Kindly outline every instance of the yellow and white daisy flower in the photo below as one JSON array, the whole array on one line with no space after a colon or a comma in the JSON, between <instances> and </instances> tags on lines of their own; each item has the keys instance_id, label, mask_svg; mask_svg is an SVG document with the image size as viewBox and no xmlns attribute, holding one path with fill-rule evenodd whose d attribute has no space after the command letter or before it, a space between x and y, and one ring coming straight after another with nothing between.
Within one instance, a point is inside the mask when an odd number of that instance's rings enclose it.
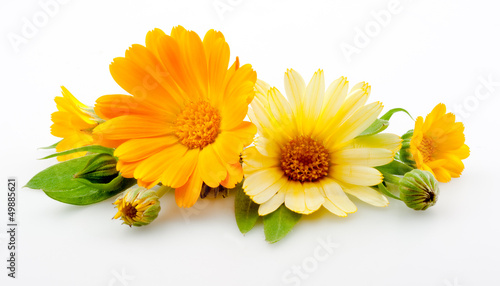
<instances>
[{"instance_id":1,"label":"yellow and white daisy flower","mask_svg":"<svg viewBox=\"0 0 500 286\"><path fill-rule=\"evenodd\" d=\"M284 203L288 209L301 214L310 214L323 206L331 212L343 217L358 210L346 193L375 206L384 207L389 204L388 199L371 187L382 182L382 174L373 167L390 163L402 144L399 136L386 133L367 136L358 136L375 121L383 108L382 103L376 102L365 105L370 93L371 88L366 82L358 83L348 93L348 82L344 76L336 80L325 90L324 74L322 70L317 71L307 86L300 74L293 70L289 70L284 74L286 98L275 88L260 80L256 84L256 96L251 104L248 115L251 120L258 128L258 136L253 146L244 150L242 155L245 180L243 188L253 201L260 204L259 215L265 215L271 213Z\"/></svg>"}]
</instances>

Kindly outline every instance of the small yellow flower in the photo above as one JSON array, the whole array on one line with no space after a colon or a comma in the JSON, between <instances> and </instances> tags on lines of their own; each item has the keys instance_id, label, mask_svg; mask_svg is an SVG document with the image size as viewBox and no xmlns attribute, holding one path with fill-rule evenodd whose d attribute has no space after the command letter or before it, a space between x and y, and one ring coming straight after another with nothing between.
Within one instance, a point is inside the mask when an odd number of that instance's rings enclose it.
<instances>
[{"instance_id":1,"label":"small yellow flower","mask_svg":"<svg viewBox=\"0 0 500 286\"><path fill-rule=\"evenodd\" d=\"M56 145L56 151L59 152L93 144L92 129L98 125L98 123L90 108L79 101L63 86L62 89L62 97L59 96L55 98L58 111L52 113L51 118L53 122L51 129L51 134L57 137L64 138ZM79 152L71 154L56 157L59 161L63 161L83 156L87 153L85 152Z\"/></svg>"},{"instance_id":2,"label":"small yellow flower","mask_svg":"<svg viewBox=\"0 0 500 286\"><path fill-rule=\"evenodd\" d=\"M112 218L115 219L121 218L124 224L131 226L141 226L149 224L157 217L159 212L161 209L158 195L156 191L152 190L148 190L137 186L136 188L130 189L113 203L118 209L118 213Z\"/></svg>"},{"instance_id":3,"label":"small yellow flower","mask_svg":"<svg viewBox=\"0 0 500 286\"><path fill-rule=\"evenodd\" d=\"M439 182L449 182L452 177L456 178L460 176L464 168L462 160L467 158L470 154L470 148L465 144L464 127L462 122L455 122L455 115L451 113L446 113L446 106L440 102L424 120L423 117L418 117L416 121L412 137L410 143L410 151L418 169L425 170L431 172Z\"/></svg>"},{"instance_id":4,"label":"small yellow flower","mask_svg":"<svg viewBox=\"0 0 500 286\"><path fill-rule=\"evenodd\" d=\"M347 193L375 206L383 207L388 205L388 199L371 187L382 182L382 174L373 167L389 164L400 147L401 138L393 134L379 134L368 136L358 136L375 121L382 110L380 101L365 105L372 87L365 83L356 84L348 93L348 81L343 76L332 83L325 92L325 86L323 70L316 72L307 87L301 75L290 69L285 75L285 87L287 99L276 89L258 79L256 87L256 96L249 110L249 118L257 125L258 135L254 147L246 148L242 154L245 179L243 189L259 205L259 215L265 215L272 212L284 203L287 208L298 213L309 214L323 206L336 215L345 216L356 211L356 207L346 194Z\"/></svg>"}]
</instances>

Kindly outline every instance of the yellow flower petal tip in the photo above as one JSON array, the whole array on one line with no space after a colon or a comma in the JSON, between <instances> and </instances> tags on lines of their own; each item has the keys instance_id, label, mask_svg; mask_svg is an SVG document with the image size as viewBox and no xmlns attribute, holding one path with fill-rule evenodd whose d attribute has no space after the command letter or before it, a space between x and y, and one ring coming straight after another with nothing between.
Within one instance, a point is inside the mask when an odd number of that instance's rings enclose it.
<instances>
[{"instance_id":1,"label":"yellow flower petal tip","mask_svg":"<svg viewBox=\"0 0 500 286\"><path fill-rule=\"evenodd\" d=\"M344 217L358 210L347 194L354 196L370 204L381 207L388 206L388 199L371 187L381 182L383 176L374 167L390 163L401 142L401 137L391 134L381 134L357 137L375 121L382 109L382 104L378 102L365 105L371 89L367 83L356 84L349 92L347 78L341 77L335 81L325 90L324 73L320 68L307 85L301 75L292 69L288 69L284 76L286 96L282 95L279 90L259 80L256 86L256 98L252 103L248 115L252 122L257 126L258 134L253 146L244 150L242 156L245 179L243 189L259 206L259 215L267 215L283 204L292 211L303 214L309 214L316 211L322 206L338 216Z\"/></svg>"},{"instance_id":2,"label":"yellow flower petal tip","mask_svg":"<svg viewBox=\"0 0 500 286\"><path fill-rule=\"evenodd\" d=\"M439 182L448 182L453 178L459 178L464 168L463 160L469 157L470 153L469 147L465 144L464 125L460 122L456 122L454 113L446 112L446 106L440 102L426 117L425 120L421 117L417 117L410 143L410 151L417 168L431 172Z\"/></svg>"},{"instance_id":3,"label":"yellow flower petal tip","mask_svg":"<svg viewBox=\"0 0 500 286\"><path fill-rule=\"evenodd\" d=\"M244 178L239 158L244 146L250 145L257 130L251 122L243 121L246 116L249 104L255 96L256 73L249 64L240 66L239 58L230 66L229 46L222 33L210 29L202 39L195 32L187 30L181 26L175 26L169 36L158 28L147 33L145 46L136 44L127 50L124 57L116 58L110 66L111 75L119 85L131 95L104 95L96 101L95 113L107 121L94 130L94 134L111 147L117 147L115 154L119 159L117 168L124 177L136 177L139 185L149 188L161 183L175 189L176 203L181 207L190 207L198 200L203 183L212 188L221 186L231 188Z\"/></svg>"},{"instance_id":4,"label":"yellow flower petal tip","mask_svg":"<svg viewBox=\"0 0 500 286\"><path fill-rule=\"evenodd\" d=\"M51 118L53 123L51 127L51 134L62 139L56 146L56 151L60 152L76 148L93 144L92 130L97 126L99 122L92 109L79 101L62 85L62 95L55 98L58 111L52 113ZM63 161L83 156L87 152L79 152L71 154L57 157L58 161Z\"/></svg>"}]
</instances>

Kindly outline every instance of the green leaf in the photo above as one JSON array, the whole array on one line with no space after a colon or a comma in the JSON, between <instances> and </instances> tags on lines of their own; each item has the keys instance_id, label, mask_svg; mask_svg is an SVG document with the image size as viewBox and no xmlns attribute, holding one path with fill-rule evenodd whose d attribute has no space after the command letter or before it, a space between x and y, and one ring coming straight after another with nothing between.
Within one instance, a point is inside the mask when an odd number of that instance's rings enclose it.
<instances>
[{"instance_id":1,"label":"green leaf","mask_svg":"<svg viewBox=\"0 0 500 286\"><path fill-rule=\"evenodd\" d=\"M385 120L391 120L389 119L393 116L392 115L398 112L403 112L407 114L412 120L414 120L410 113L406 110L402 108L395 108L390 110L382 116L379 118Z\"/></svg>"},{"instance_id":2,"label":"green leaf","mask_svg":"<svg viewBox=\"0 0 500 286\"><path fill-rule=\"evenodd\" d=\"M65 203L76 205L86 205L96 203L109 198L130 187L136 183L136 179L127 179L119 176L107 184L93 184L85 180L79 179L75 179L74 175L85 167L89 161L98 155L90 155L62 162L52 166L42 171L36 175L27 183L26 187L33 189L41 189L50 197L55 200Z\"/></svg>"},{"instance_id":3,"label":"green leaf","mask_svg":"<svg viewBox=\"0 0 500 286\"><path fill-rule=\"evenodd\" d=\"M57 153L41 158L41 160L55 157L60 156L72 154L78 152L84 152L84 151L93 153L106 154L113 155L114 151L114 149L101 146L97 145L93 145L89 146L85 146Z\"/></svg>"},{"instance_id":4,"label":"green leaf","mask_svg":"<svg viewBox=\"0 0 500 286\"><path fill-rule=\"evenodd\" d=\"M280 240L286 236L300 219L302 215L294 212L290 210L283 204L275 211L267 215L263 218L265 236L267 242L274 243Z\"/></svg>"},{"instance_id":5,"label":"green leaf","mask_svg":"<svg viewBox=\"0 0 500 286\"><path fill-rule=\"evenodd\" d=\"M258 212L259 205L253 202L251 198L247 195L245 193L242 187L244 181L242 181L233 189L236 191L235 204L235 214L236 222L241 233L245 234L252 229L255 225L259 217Z\"/></svg>"},{"instance_id":6,"label":"green leaf","mask_svg":"<svg viewBox=\"0 0 500 286\"><path fill-rule=\"evenodd\" d=\"M376 169L382 172L397 175L403 175L413 170L414 168L402 162L395 159L391 163L381 166L376 167Z\"/></svg>"},{"instance_id":7,"label":"green leaf","mask_svg":"<svg viewBox=\"0 0 500 286\"><path fill-rule=\"evenodd\" d=\"M52 149L56 148L56 147L62 140L59 141L49 146L44 147L40 147L37 149Z\"/></svg>"},{"instance_id":8,"label":"green leaf","mask_svg":"<svg viewBox=\"0 0 500 286\"><path fill-rule=\"evenodd\" d=\"M380 119L376 119L366 130L362 132L359 136L365 136L374 135L379 133L385 130L389 126L389 122L388 120Z\"/></svg>"},{"instance_id":9,"label":"green leaf","mask_svg":"<svg viewBox=\"0 0 500 286\"><path fill-rule=\"evenodd\" d=\"M362 132L359 136L365 136L374 135L379 133L385 130L389 125L389 120L391 119L392 115L398 112L404 112L410 116L413 119L409 112L402 108L395 108L390 110L379 118L374 121L367 129Z\"/></svg>"}]
</instances>

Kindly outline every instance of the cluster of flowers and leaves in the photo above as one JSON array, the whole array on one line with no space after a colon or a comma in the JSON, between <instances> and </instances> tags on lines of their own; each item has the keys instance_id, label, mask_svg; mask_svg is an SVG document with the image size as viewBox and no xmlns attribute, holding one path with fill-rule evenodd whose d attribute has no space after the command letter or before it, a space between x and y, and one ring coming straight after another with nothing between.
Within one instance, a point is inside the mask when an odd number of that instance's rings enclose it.
<instances>
[{"instance_id":1,"label":"cluster of flowers and leaves","mask_svg":"<svg viewBox=\"0 0 500 286\"><path fill-rule=\"evenodd\" d=\"M250 231L261 216L267 241L276 242L285 236L303 215L308 215L323 207L335 215L343 217L358 210L351 197L378 207L386 207L389 203L387 197L404 202L409 208L422 211L435 204L439 193L438 184L460 176L464 168L462 160L469 156L469 147L465 145L464 126L439 103L426 118L418 117L412 130L401 136L384 132L395 112L410 113L400 108L393 109L380 116L383 106L380 102L367 103L371 90L370 84L362 82L350 87L346 77L340 77L325 88L324 71L318 70L307 84L299 73L289 68L284 77L285 96L276 88L259 79L249 63L241 66L238 58L230 65L229 47L222 33L210 29L202 40L196 33L177 25L168 35L159 29L151 30L146 37L146 45L132 45L122 57L115 58L110 67L112 78L129 94L115 94L100 96L93 107L83 105L63 86L62 97L55 97L58 111L52 114L52 134L63 139L49 148L55 148L56 153L44 158L56 157L60 162L35 175L26 187L43 190L50 198L69 204L80 205L93 204L121 194L114 203L118 210L115 218L130 226L142 226L150 223L160 214L160 198L167 192L174 192L177 206L189 208L212 191L214 195L235 193L235 219L242 234Z\"/></svg>"}]
</instances>

